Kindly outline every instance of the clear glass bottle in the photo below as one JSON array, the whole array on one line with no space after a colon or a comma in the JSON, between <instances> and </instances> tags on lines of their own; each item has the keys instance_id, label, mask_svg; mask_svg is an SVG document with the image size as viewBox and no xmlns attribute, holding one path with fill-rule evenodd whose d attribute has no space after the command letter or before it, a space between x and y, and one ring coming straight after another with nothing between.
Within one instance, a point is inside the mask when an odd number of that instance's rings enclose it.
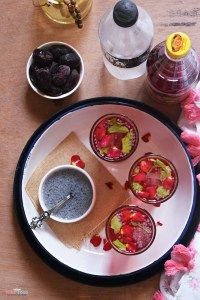
<instances>
[{"instance_id":1,"label":"clear glass bottle","mask_svg":"<svg viewBox=\"0 0 200 300\"><path fill-rule=\"evenodd\" d=\"M162 103L178 103L186 98L189 94L192 88L194 88L197 83L200 69L199 57L195 50L191 46L191 42L188 36L184 33L180 32L176 32L168 36L167 40L162 42L155 47L151 52L148 58L147 63L147 78L146 87L148 92L152 99L157 100Z\"/></svg>"},{"instance_id":2,"label":"clear glass bottle","mask_svg":"<svg viewBox=\"0 0 200 300\"><path fill-rule=\"evenodd\" d=\"M131 0L122 0L117 2L113 9L112 9L105 14L102 19L99 26L99 34L100 42L103 53L103 59L106 67L113 76L119 79L126 80L136 78L144 74L146 70L146 61L150 52L154 31L152 20L144 9L135 5Z\"/></svg>"}]
</instances>

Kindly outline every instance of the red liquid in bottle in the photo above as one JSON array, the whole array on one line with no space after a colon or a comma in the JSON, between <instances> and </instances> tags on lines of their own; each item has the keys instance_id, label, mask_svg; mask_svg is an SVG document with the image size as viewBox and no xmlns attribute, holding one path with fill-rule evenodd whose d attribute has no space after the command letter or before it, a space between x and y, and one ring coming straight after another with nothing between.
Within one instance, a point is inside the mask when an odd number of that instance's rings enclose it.
<instances>
[{"instance_id":1,"label":"red liquid in bottle","mask_svg":"<svg viewBox=\"0 0 200 300\"><path fill-rule=\"evenodd\" d=\"M183 43L178 49L172 47L170 50L169 47L168 40L172 35L168 37L167 42L162 42L155 47L151 52L147 61L147 90L151 97L161 102L168 103L178 103L186 98L189 94L192 88L194 88L197 83L199 72L199 58L195 50L191 48L189 37L182 33L174 33L174 39L179 38L180 40L183 34ZM190 44L186 44L187 41Z\"/></svg>"}]
</instances>

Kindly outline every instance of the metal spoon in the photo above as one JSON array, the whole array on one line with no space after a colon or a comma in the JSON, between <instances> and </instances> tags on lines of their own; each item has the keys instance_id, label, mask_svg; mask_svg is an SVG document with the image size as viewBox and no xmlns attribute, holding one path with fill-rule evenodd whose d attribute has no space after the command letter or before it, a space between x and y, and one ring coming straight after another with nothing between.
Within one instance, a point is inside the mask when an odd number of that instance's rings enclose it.
<instances>
[{"instance_id":1,"label":"metal spoon","mask_svg":"<svg viewBox=\"0 0 200 300\"><path fill-rule=\"evenodd\" d=\"M52 208L47 211L45 211L40 215L38 216L40 217L33 217L31 223L30 222L30 227L31 229L40 228L42 226L42 222L50 217L51 214L59 209L72 197L73 197L71 192L64 200L62 200L59 202Z\"/></svg>"}]
</instances>

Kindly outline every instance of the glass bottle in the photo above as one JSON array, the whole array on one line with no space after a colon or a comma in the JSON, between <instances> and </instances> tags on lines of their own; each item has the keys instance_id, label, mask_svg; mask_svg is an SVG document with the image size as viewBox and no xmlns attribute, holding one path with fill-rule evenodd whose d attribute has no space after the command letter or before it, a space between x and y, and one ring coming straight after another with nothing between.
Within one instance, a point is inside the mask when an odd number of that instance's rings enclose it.
<instances>
[{"instance_id":1,"label":"glass bottle","mask_svg":"<svg viewBox=\"0 0 200 300\"><path fill-rule=\"evenodd\" d=\"M136 78L144 74L146 70L146 61L150 51L154 32L152 20L144 9L135 5L131 0L122 0L117 2L115 6L104 15L99 26L99 34L100 42L103 53L103 59L106 67L111 74L116 78L124 80Z\"/></svg>"},{"instance_id":2,"label":"glass bottle","mask_svg":"<svg viewBox=\"0 0 200 300\"><path fill-rule=\"evenodd\" d=\"M157 45L151 52L148 58L147 63L147 76L146 87L148 92L152 99L157 100L162 103L178 103L186 98L189 94L192 88L194 88L197 83L199 74L200 66L199 61L199 57L195 50L191 46L191 42L189 37L184 33L180 32L176 32L169 35L166 41L164 41Z\"/></svg>"}]
</instances>

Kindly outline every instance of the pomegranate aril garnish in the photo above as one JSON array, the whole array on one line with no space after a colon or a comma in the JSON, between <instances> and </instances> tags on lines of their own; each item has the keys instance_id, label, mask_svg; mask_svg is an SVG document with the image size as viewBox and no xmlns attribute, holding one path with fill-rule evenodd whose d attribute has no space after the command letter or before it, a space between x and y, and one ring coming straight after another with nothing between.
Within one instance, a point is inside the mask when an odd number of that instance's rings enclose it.
<instances>
[{"instance_id":1,"label":"pomegranate aril garnish","mask_svg":"<svg viewBox=\"0 0 200 300\"><path fill-rule=\"evenodd\" d=\"M137 174L135 175L136 174L132 174L133 181L136 182L141 183L145 181L146 179L146 173L142 172Z\"/></svg>"},{"instance_id":2,"label":"pomegranate aril garnish","mask_svg":"<svg viewBox=\"0 0 200 300\"><path fill-rule=\"evenodd\" d=\"M81 159L79 155L73 155L71 158L71 164L80 168L84 169L85 168L85 164L83 160Z\"/></svg>"},{"instance_id":3,"label":"pomegranate aril garnish","mask_svg":"<svg viewBox=\"0 0 200 300\"><path fill-rule=\"evenodd\" d=\"M106 148L110 146L112 142L112 140L113 140L111 135L106 135L104 136L103 137L99 142L98 145L99 148Z\"/></svg>"},{"instance_id":4,"label":"pomegranate aril garnish","mask_svg":"<svg viewBox=\"0 0 200 300\"><path fill-rule=\"evenodd\" d=\"M123 210L120 215L120 218L122 222L126 222L130 219L131 215L131 211L129 210Z\"/></svg>"},{"instance_id":5,"label":"pomegranate aril garnish","mask_svg":"<svg viewBox=\"0 0 200 300\"><path fill-rule=\"evenodd\" d=\"M122 226L120 231L121 235L125 235L132 236L133 234L134 229L133 226L131 226L126 224Z\"/></svg>"},{"instance_id":6,"label":"pomegranate aril garnish","mask_svg":"<svg viewBox=\"0 0 200 300\"><path fill-rule=\"evenodd\" d=\"M163 226L163 224L159 221L158 221L155 223L159 226Z\"/></svg>"},{"instance_id":7,"label":"pomegranate aril garnish","mask_svg":"<svg viewBox=\"0 0 200 300\"><path fill-rule=\"evenodd\" d=\"M130 243L132 242L126 244L126 250L133 253L136 252L137 248L137 247L136 243Z\"/></svg>"},{"instance_id":8,"label":"pomegranate aril garnish","mask_svg":"<svg viewBox=\"0 0 200 300\"><path fill-rule=\"evenodd\" d=\"M113 145L117 148L121 150L122 150L122 138L127 134L121 133L114 133L113 136Z\"/></svg>"},{"instance_id":9,"label":"pomegranate aril garnish","mask_svg":"<svg viewBox=\"0 0 200 300\"><path fill-rule=\"evenodd\" d=\"M109 189L113 189L113 183L111 182L106 182L105 184Z\"/></svg>"},{"instance_id":10,"label":"pomegranate aril garnish","mask_svg":"<svg viewBox=\"0 0 200 300\"><path fill-rule=\"evenodd\" d=\"M112 158L116 158L120 157L122 153L121 150L114 146L112 148L108 150L107 155L108 157Z\"/></svg>"},{"instance_id":11,"label":"pomegranate aril garnish","mask_svg":"<svg viewBox=\"0 0 200 300\"><path fill-rule=\"evenodd\" d=\"M98 126L96 129L94 134L97 140L100 141L106 134L106 129L103 127Z\"/></svg>"},{"instance_id":12,"label":"pomegranate aril garnish","mask_svg":"<svg viewBox=\"0 0 200 300\"><path fill-rule=\"evenodd\" d=\"M145 190L148 194L149 192L149 199L154 199L156 196L156 187L154 186L149 186L145 188Z\"/></svg>"},{"instance_id":13,"label":"pomegranate aril garnish","mask_svg":"<svg viewBox=\"0 0 200 300\"><path fill-rule=\"evenodd\" d=\"M73 155L71 158L71 164L75 164L79 159L80 161L80 156L78 155Z\"/></svg>"},{"instance_id":14,"label":"pomegranate aril garnish","mask_svg":"<svg viewBox=\"0 0 200 300\"><path fill-rule=\"evenodd\" d=\"M149 132L147 133L142 136L142 140L146 143L149 142L150 138L151 138L151 134Z\"/></svg>"},{"instance_id":15,"label":"pomegranate aril garnish","mask_svg":"<svg viewBox=\"0 0 200 300\"><path fill-rule=\"evenodd\" d=\"M124 244L128 243L133 242L133 237L131 236L122 236L121 239Z\"/></svg>"},{"instance_id":16,"label":"pomegranate aril garnish","mask_svg":"<svg viewBox=\"0 0 200 300\"><path fill-rule=\"evenodd\" d=\"M162 184L164 188L168 189L172 189L174 185L174 181L175 181L173 177L171 176L170 176L165 179L164 180Z\"/></svg>"},{"instance_id":17,"label":"pomegranate aril garnish","mask_svg":"<svg viewBox=\"0 0 200 300\"><path fill-rule=\"evenodd\" d=\"M152 161L148 160L143 160L142 162L141 160L140 167L140 168L143 172L148 173L151 169L153 165Z\"/></svg>"},{"instance_id":18,"label":"pomegranate aril garnish","mask_svg":"<svg viewBox=\"0 0 200 300\"><path fill-rule=\"evenodd\" d=\"M145 215L144 215L140 212L134 212L131 216L131 221L138 222L144 222L146 218Z\"/></svg>"},{"instance_id":19,"label":"pomegranate aril garnish","mask_svg":"<svg viewBox=\"0 0 200 300\"><path fill-rule=\"evenodd\" d=\"M106 238L103 238L103 245L105 245L108 241Z\"/></svg>"},{"instance_id":20,"label":"pomegranate aril garnish","mask_svg":"<svg viewBox=\"0 0 200 300\"><path fill-rule=\"evenodd\" d=\"M85 168L85 164L83 160L79 160L74 164L78 167L84 169Z\"/></svg>"},{"instance_id":21,"label":"pomegranate aril garnish","mask_svg":"<svg viewBox=\"0 0 200 300\"><path fill-rule=\"evenodd\" d=\"M98 247L101 243L102 239L99 235L95 235L91 237L93 238L90 239L90 243L93 244L94 247Z\"/></svg>"},{"instance_id":22,"label":"pomegranate aril garnish","mask_svg":"<svg viewBox=\"0 0 200 300\"><path fill-rule=\"evenodd\" d=\"M149 193L144 191L141 191L137 192L137 195L142 198L147 199L149 198Z\"/></svg>"},{"instance_id":23,"label":"pomegranate aril garnish","mask_svg":"<svg viewBox=\"0 0 200 300\"><path fill-rule=\"evenodd\" d=\"M103 249L104 251L108 251L112 249L112 246L110 242L108 241L107 240L104 244Z\"/></svg>"}]
</instances>

